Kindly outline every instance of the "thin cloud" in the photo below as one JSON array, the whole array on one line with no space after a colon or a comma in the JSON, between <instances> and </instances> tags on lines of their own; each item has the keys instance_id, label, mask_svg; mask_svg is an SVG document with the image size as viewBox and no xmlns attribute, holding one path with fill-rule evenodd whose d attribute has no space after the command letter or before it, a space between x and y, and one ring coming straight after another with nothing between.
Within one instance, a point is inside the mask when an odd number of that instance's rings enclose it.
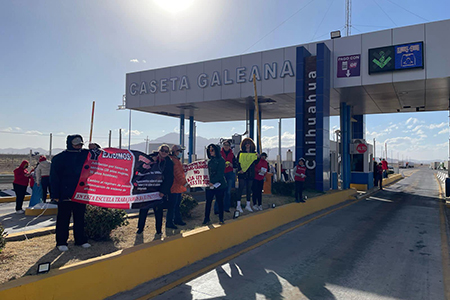
<instances>
[{"instance_id":1,"label":"thin cloud","mask_svg":"<svg viewBox=\"0 0 450 300\"><path fill-rule=\"evenodd\" d=\"M262 127L262 131L266 131L274 128L274 126L263 125Z\"/></svg>"},{"instance_id":2,"label":"thin cloud","mask_svg":"<svg viewBox=\"0 0 450 300\"><path fill-rule=\"evenodd\" d=\"M137 59L131 59L130 62L135 63L139 63L139 60Z\"/></svg>"},{"instance_id":3,"label":"thin cloud","mask_svg":"<svg viewBox=\"0 0 450 300\"><path fill-rule=\"evenodd\" d=\"M405 124L407 125L410 124L415 124L419 122L420 121L416 118L410 117L406 122Z\"/></svg>"},{"instance_id":4,"label":"thin cloud","mask_svg":"<svg viewBox=\"0 0 450 300\"><path fill-rule=\"evenodd\" d=\"M43 133L36 130L33 130L29 131L24 132L27 134L31 134L42 135Z\"/></svg>"},{"instance_id":5,"label":"thin cloud","mask_svg":"<svg viewBox=\"0 0 450 300\"><path fill-rule=\"evenodd\" d=\"M437 133L440 135L441 134L448 134L450 132L449 128L445 128Z\"/></svg>"},{"instance_id":6,"label":"thin cloud","mask_svg":"<svg viewBox=\"0 0 450 300\"><path fill-rule=\"evenodd\" d=\"M281 137L281 146L284 147L293 147L295 144L295 134L293 133L288 132L284 132ZM263 148L274 148L278 147L278 136L271 136L269 137L265 136L263 137L262 138L262 142Z\"/></svg>"},{"instance_id":7,"label":"thin cloud","mask_svg":"<svg viewBox=\"0 0 450 300\"><path fill-rule=\"evenodd\" d=\"M447 123L443 122L439 124L431 124L428 126L426 126L430 129L432 129L441 128L447 126Z\"/></svg>"},{"instance_id":8,"label":"thin cloud","mask_svg":"<svg viewBox=\"0 0 450 300\"><path fill-rule=\"evenodd\" d=\"M131 134L135 136L138 136L144 133L143 131L135 130L131 130ZM129 131L128 130L124 130L124 136L128 136L129 135Z\"/></svg>"}]
</instances>

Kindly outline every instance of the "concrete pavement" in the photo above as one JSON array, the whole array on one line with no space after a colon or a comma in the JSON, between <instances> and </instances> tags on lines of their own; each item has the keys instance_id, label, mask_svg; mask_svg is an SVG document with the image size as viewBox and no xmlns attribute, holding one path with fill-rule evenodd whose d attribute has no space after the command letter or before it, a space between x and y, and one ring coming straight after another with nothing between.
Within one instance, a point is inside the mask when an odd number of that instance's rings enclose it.
<instances>
[{"instance_id":1,"label":"concrete pavement","mask_svg":"<svg viewBox=\"0 0 450 300\"><path fill-rule=\"evenodd\" d=\"M445 299L443 271L447 266L442 254L439 202L439 187L432 170L423 168L401 181L363 200L307 224L271 242L259 247L157 297L161 299Z\"/></svg>"}]
</instances>

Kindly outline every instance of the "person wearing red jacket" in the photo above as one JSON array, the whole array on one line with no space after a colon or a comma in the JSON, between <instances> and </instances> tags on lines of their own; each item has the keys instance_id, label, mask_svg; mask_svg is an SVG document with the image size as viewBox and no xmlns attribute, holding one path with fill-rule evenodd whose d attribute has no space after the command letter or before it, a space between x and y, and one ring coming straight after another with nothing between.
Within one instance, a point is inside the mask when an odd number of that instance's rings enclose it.
<instances>
[{"instance_id":1,"label":"person wearing red jacket","mask_svg":"<svg viewBox=\"0 0 450 300\"><path fill-rule=\"evenodd\" d=\"M177 229L176 225L187 225L183 222L180 210L180 206L182 198L182 193L186 191L187 182L185 176L182 164L180 160L182 158L184 147L180 145L173 145L171 151L170 157L174 165L173 169L174 173L174 178L172 186L170 191L169 198L169 205L173 206L173 209L169 208L167 212L166 221L166 227L168 228Z\"/></svg>"},{"instance_id":2,"label":"person wearing red jacket","mask_svg":"<svg viewBox=\"0 0 450 300\"><path fill-rule=\"evenodd\" d=\"M269 168L268 163L266 160L267 156L267 154L263 152L260 156L260 158L256 161L255 168L255 176L252 187L253 191L252 197L253 203L253 210L262 210L262 193L264 182L265 175L267 172Z\"/></svg>"},{"instance_id":3,"label":"person wearing red jacket","mask_svg":"<svg viewBox=\"0 0 450 300\"><path fill-rule=\"evenodd\" d=\"M383 178L388 178L388 173L387 175L388 169L388 165L387 161L383 158L381 162L382 166Z\"/></svg>"},{"instance_id":4,"label":"person wearing red jacket","mask_svg":"<svg viewBox=\"0 0 450 300\"><path fill-rule=\"evenodd\" d=\"M300 158L296 167L295 170L294 178L295 182L295 199L297 203L306 201L303 198L303 192L304 182L307 176L306 175L306 171L305 160L304 158Z\"/></svg>"},{"instance_id":5,"label":"person wearing red jacket","mask_svg":"<svg viewBox=\"0 0 450 300\"><path fill-rule=\"evenodd\" d=\"M29 165L29 163L27 160L23 160L19 167L14 170L14 178L13 185L16 196L16 214L22 214L25 212L22 208L25 195L28 184L29 184L30 174L27 169Z\"/></svg>"}]
</instances>

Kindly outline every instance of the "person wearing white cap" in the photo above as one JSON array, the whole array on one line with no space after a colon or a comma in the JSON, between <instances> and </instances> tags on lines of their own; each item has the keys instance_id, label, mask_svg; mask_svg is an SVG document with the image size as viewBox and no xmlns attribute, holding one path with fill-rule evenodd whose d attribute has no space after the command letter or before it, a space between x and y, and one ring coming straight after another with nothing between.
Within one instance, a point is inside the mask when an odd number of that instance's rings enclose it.
<instances>
[{"instance_id":1,"label":"person wearing white cap","mask_svg":"<svg viewBox=\"0 0 450 300\"><path fill-rule=\"evenodd\" d=\"M56 224L56 240L57 248L61 251L68 251L68 247L69 225L71 216L73 213L73 227L75 244L87 249L91 246L87 241L84 231L84 217L86 208L85 204L75 202L71 201L79 180L83 166L89 152L87 149L82 149L83 141L81 135L67 135L66 145L67 149L54 157L52 161L50 175L50 183L51 187L50 192L52 199L58 202L58 210Z\"/></svg>"}]
</instances>

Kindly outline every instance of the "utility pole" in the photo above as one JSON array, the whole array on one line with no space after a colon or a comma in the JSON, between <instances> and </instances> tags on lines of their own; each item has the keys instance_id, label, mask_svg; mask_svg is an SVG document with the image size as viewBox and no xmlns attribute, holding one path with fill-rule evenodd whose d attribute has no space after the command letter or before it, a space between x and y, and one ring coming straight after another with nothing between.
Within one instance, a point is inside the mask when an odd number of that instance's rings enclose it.
<instances>
[{"instance_id":1,"label":"utility pole","mask_svg":"<svg viewBox=\"0 0 450 300\"><path fill-rule=\"evenodd\" d=\"M351 0L346 0L346 22L345 26L346 30L346 35L347 37L350 36L351 32Z\"/></svg>"},{"instance_id":2,"label":"utility pole","mask_svg":"<svg viewBox=\"0 0 450 300\"><path fill-rule=\"evenodd\" d=\"M119 129L119 149L122 149L122 131L123 130Z\"/></svg>"},{"instance_id":3,"label":"utility pole","mask_svg":"<svg viewBox=\"0 0 450 300\"><path fill-rule=\"evenodd\" d=\"M113 131L109 130L109 140L108 147L111 148L111 144L112 132Z\"/></svg>"},{"instance_id":4,"label":"utility pole","mask_svg":"<svg viewBox=\"0 0 450 300\"><path fill-rule=\"evenodd\" d=\"M145 153L148 154L148 150L149 140L148 135L146 139L144 139L146 142Z\"/></svg>"},{"instance_id":5,"label":"utility pole","mask_svg":"<svg viewBox=\"0 0 450 300\"><path fill-rule=\"evenodd\" d=\"M49 153L49 160L51 160L52 152L52 133L50 133L50 138Z\"/></svg>"},{"instance_id":6,"label":"utility pole","mask_svg":"<svg viewBox=\"0 0 450 300\"><path fill-rule=\"evenodd\" d=\"M385 141L385 152L386 162L388 159L387 144Z\"/></svg>"},{"instance_id":7,"label":"utility pole","mask_svg":"<svg viewBox=\"0 0 450 300\"><path fill-rule=\"evenodd\" d=\"M374 148L373 158L376 159L376 140L374 137L373 142L373 150Z\"/></svg>"}]
</instances>

